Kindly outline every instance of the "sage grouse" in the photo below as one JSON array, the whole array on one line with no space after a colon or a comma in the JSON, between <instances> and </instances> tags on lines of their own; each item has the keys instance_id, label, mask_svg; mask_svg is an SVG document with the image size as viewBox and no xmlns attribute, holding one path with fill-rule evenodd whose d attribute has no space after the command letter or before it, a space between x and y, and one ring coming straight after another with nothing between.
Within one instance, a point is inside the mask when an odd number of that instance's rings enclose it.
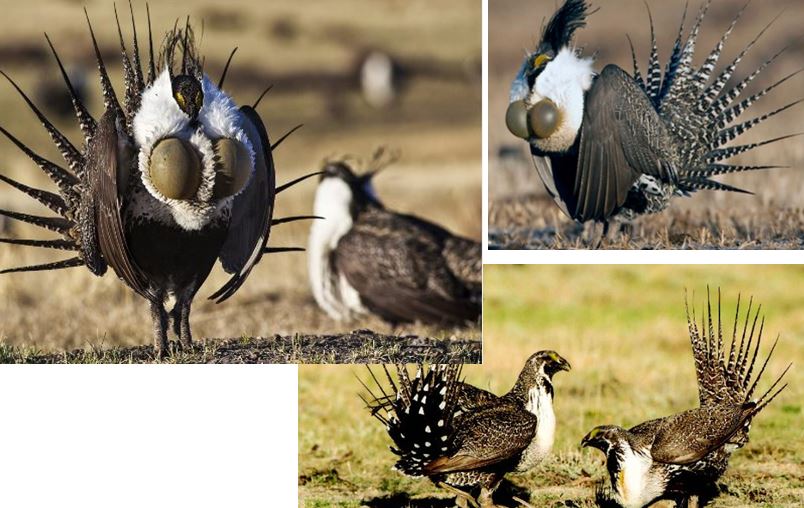
<instances>
[{"instance_id":1,"label":"sage grouse","mask_svg":"<svg viewBox=\"0 0 804 508\"><path fill-rule=\"evenodd\" d=\"M312 224L308 248L308 267L313 294L320 307L336 320L347 320L371 312L392 323L420 321L441 324L459 324L478 320L481 308L482 264L480 243L451 234L440 226L413 216L393 212L383 206L373 189L372 179L383 165L358 176L345 161L325 163L315 198L314 215L324 218ZM375 165L381 157L380 153L375 156Z\"/></svg>"},{"instance_id":2,"label":"sage grouse","mask_svg":"<svg viewBox=\"0 0 804 508\"><path fill-rule=\"evenodd\" d=\"M554 351L541 351L532 355L527 361L512 389L505 395L499 396L462 382L460 365L431 365L428 370L420 364L412 380L404 367L398 367L398 383L394 383L386 367L385 371L390 387L389 394L374 376L380 395L376 396L369 390L371 399L365 400L373 415L385 425L395 446L390 449L400 457L394 468L409 476L425 476L456 494L458 506L476 506L475 498L482 508L493 506L492 495L506 473L527 471L543 460L552 448L556 423L553 408L554 389L552 379L556 372L570 370L570 364ZM480 491L473 495L460 489Z\"/></svg>"},{"instance_id":3,"label":"sage grouse","mask_svg":"<svg viewBox=\"0 0 804 508\"><path fill-rule=\"evenodd\" d=\"M191 302L218 258L231 279L210 297L220 303L235 294L264 253L274 250L266 246L272 223L282 222L273 219L274 198L284 187L276 187L272 149L265 126L253 106L238 107L222 89L226 68L216 86L204 72L190 25L169 31L155 60L149 12L148 17L148 73L143 75L133 11L130 7L134 48L130 58L117 20L125 90L123 105L118 101L87 15L87 23L99 70L105 110L98 120L92 117L74 89L51 41L47 40L72 99L75 114L85 139L81 150L65 137L4 73L47 130L67 164L67 168L43 158L2 127L0 131L38 165L58 186L58 193L33 188L1 175L0 179L43 204L59 216L41 217L0 209L0 214L61 234L60 240L2 239L6 243L74 251L72 258L46 264L9 269L1 273L59 269L84 266L99 277L110 267L135 292L150 302L155 346L160 357L166 353L169 318L183 345L192 343L189 320ZM164 305L170 295L176 299L170 315ZM175 60L180 51L181 61L178 70Z\"/></svg>"},{"instance_id":4,"label":"sage grouse","mask_svg":"<svg viewBox=\"0 0 804 508\"><path fill-rule=\"evenodd\" d=\"M718 75L714 72L727 39L746 7L742 8L700 68L693 65L694 49L710 0L705 1L687 38L683 39L686 11L663 76L652 24L650 58L644 80L634 57L633 76L615 65L606 65L598 75L593 69L593 59L585 57L571 44L574 32L585 25L589 6L585 0L566 0L546 25L536 51L527 55L511 86L506 119L508 129L516 136L528 141L538 174L550 195L564 212L574 220L603 222L605 231L611 218L628 222L639 215L662 211L674 196L688 196L701 189L747 192L713 179L717 175L778 167L765 165L740 165L727 162L731 157L793 136L784 136L736 146L727 146L732 140L799 102L794 102L750 120L737 121L756 101L796 74L798 70L750 96L740 99L747 86L783 53L775 54L740 80L728 85L742 59L767 29L763 29Z\"/></svg>"},{"instance_id":5,"label":"sage grouse","mask_svg":"<svg viewBox=\"0 0 804 508\"><path fill-rule=\"evenodd\" d=\"M711 303L699 330L694 314L688 321L699 392L699 407L670 416L647 421L628 430L610 425L596 427L582 440L582 445L597 448L606 453L606 465L610 479L610 488L600 488L597 495L600 506L621 506L627 508L647 506L660 499L674 500L679 507L704 506L718 494L717 481L726 471L731 453L747 444L751 422L787 385L777 388L789 366L759 398L751 399L775 348L774 343L757 374L752 378L764 327L764 317L757 326L760 308L752 315L752 301L749 305L740 333L740 310L738 301L731 340L726 350L720 316L720 298L718 294L717 329L713 323Z\"/></svg>"}]
</instances>

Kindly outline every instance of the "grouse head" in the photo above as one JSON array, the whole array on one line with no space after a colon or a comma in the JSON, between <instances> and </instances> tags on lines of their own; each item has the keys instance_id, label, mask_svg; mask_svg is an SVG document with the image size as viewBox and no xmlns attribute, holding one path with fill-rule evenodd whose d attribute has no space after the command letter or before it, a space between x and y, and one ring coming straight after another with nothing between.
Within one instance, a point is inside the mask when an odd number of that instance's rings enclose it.
<instances>
[{"instance_id":1,"label":"grouse head","mask_svg":"<svg viewBox=\"0 0 804 508\"><path fill-rule=\"evenodd\" d=\"M592 447L600 450L607 455L612 447L627 440L627 430L621 427L612 425L602 425L594 428L581 440L581 447Z\"/></svg>"},{"instance_id":2,"label":"grouse head","mask_svg":"<svg viewBox=\"0 0 804 508\"><path fill-rule=\"evenodd\" d=\"M531 392L542 390L552 397L553 393L552 377L559 371L569 371L571 367L568 361L554 351L544 350L533 354L527 361L520 374L516 384L512 391L515 396L521 400L526 399L531 396Z\"/></svg>"},{"instance_id":3,"label":"grouse head","mask_svg":"<svg viewBox=\"0 0 804 508\"><path fill-rule=\"evenodd\" d=\"M506 125L512 134L528 141L537 149L547 153L564 152L572 146L582 123L585 93L591 86L594 73L592 69L592 58L581 58L572 44L574 32L585 25L588 12L587 0L566 0L550 20L543 32L540 43L534 52L527 54L510 88L509 105L506 114Z\"/></svg>"},{"instance_id":4,"label":"grouse head","mask_svg":"<svg viewBox=\"0 0 804 508\"><path fill-rule=\"evenodd\" d=\"M203 105L204 99L203 89L199 80L192 76L186 74L182 74L172 78L171 85L173 97L180 109L189 117L191 121L196 121Z\"/></svg>"},{"instance_id":5,"label":"grouse head","mask_svg":"<svg viewBox=\"0 0 804 508\"><path fill-rule=\"evenodd\" d=\"M327 162L322 170L318 189L316 193L316 214L326 217L334 212L341 213L348 213L352 218L371 205L383 207L374 190L372 180L377 171L371 171L358 175L347 162L339 161Z\"/></svg>"}]
</instances>

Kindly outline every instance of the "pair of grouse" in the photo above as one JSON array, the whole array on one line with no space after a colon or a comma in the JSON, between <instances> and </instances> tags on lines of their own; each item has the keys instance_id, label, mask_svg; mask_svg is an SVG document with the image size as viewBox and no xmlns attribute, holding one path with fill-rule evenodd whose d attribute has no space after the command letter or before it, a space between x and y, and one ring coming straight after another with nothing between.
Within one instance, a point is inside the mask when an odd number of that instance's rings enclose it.
<instances>
[{"instance_id":1,"label":"pair of grouse","mask_svg":"<svg viewBox=\"0 0 804 508\"><path fill-rule=\"evenodd\" d=\"M462 382L458 365L419 366L413 379L405 367L397 367L397 382L385 368L389 390L371 373L380 393L370 391L366 401L372 415L383 422L394 444L391 451L400 456L395 469L412 476L425 476L456 494L458 506L493 507L492 495L506 473L527 471L542 460L552 449L556 422L553 410L553 375L570 367L568 362L554 351L542 351L530 356L511 391L500 397ZM789 366L759 398L753 395L775 348L775 342L755 376L754 372L764 324L750 302L741 328L739 299L730 341L725 345L718 294L717 323L713 321L711 302L699 329L695 316L687 315L698 384L700 407L670 416L651 420L630 429L609 425L596 427L583 438L582 445L599 449L605 454L609 483L602 482L595 496L600 507L640 508L664 499L675 501L678 507L703 506L718 494L716 482L725 473L731 453L747 443L751 420L787 386L778 387Z\"/></svg>"}]
</instances>

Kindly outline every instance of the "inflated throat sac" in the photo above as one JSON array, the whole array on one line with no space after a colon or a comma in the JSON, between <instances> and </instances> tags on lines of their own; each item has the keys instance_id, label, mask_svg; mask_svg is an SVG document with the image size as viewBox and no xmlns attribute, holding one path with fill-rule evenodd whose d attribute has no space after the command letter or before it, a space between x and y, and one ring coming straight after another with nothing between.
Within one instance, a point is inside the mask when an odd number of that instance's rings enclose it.
<instances>
[{"instance_id":1,"label":"inflated throat sac","mask_svg":"<svg viewBox=\"0 0 804 508\"><path fill-rule=\"evenodd\" d=\"M251 171L251 157L249 152L243 144L230 138L221 138L213 141L213 148L217 157L215 182L213 195L216 199L220 199L238 194L247 184Z\"/></svg>"},{"instance_id":2,"label":"inflated throat sac","mask_svg":"<svg viewBox=\"0 0 804 508\"><path fill-rule=\"evenodd\" d=\"M192 199L196 194L201 184L202 176L202 165L200 157L195 148L187 141L179 138L169 137L158 141L151 152L149 171L151 180L155 188L166 197L170 199L183 200Z\"/></svg>"}]
</instances>

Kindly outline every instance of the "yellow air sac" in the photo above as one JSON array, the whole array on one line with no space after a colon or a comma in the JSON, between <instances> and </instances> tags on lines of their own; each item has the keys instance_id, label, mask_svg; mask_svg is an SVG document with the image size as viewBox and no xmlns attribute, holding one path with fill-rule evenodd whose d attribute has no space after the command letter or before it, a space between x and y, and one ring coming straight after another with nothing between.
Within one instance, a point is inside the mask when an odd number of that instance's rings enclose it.
<instances>
[{"instance_id":1,"label":"yellow air sac","mask_svg":"<svg viewBox=\"0 0 804 508\"><path fill-rule=\"evenodd\" d=\"M248 181L251 171L251 160L249 152L244 145L237 141L229 138L221 138L213 141L213 148L217 156L216 175L213 195L217 199L228 197L239 193L245 186Z\"/></svg>"},{"instance_id":2,"label":"yellow air sac","mask_svg":"<svg viewBox=\"0 0 804 508\"><path fill-rule=\"evenodd\" d=\"M151 182L155 188L167 198L179 200L187 200L195 197L201 183L201 174L202 170L200 158L195 149L188 141L176 138L166 138L159 141L152 150L149 169Z\"/></svg>"}]
</instances>

